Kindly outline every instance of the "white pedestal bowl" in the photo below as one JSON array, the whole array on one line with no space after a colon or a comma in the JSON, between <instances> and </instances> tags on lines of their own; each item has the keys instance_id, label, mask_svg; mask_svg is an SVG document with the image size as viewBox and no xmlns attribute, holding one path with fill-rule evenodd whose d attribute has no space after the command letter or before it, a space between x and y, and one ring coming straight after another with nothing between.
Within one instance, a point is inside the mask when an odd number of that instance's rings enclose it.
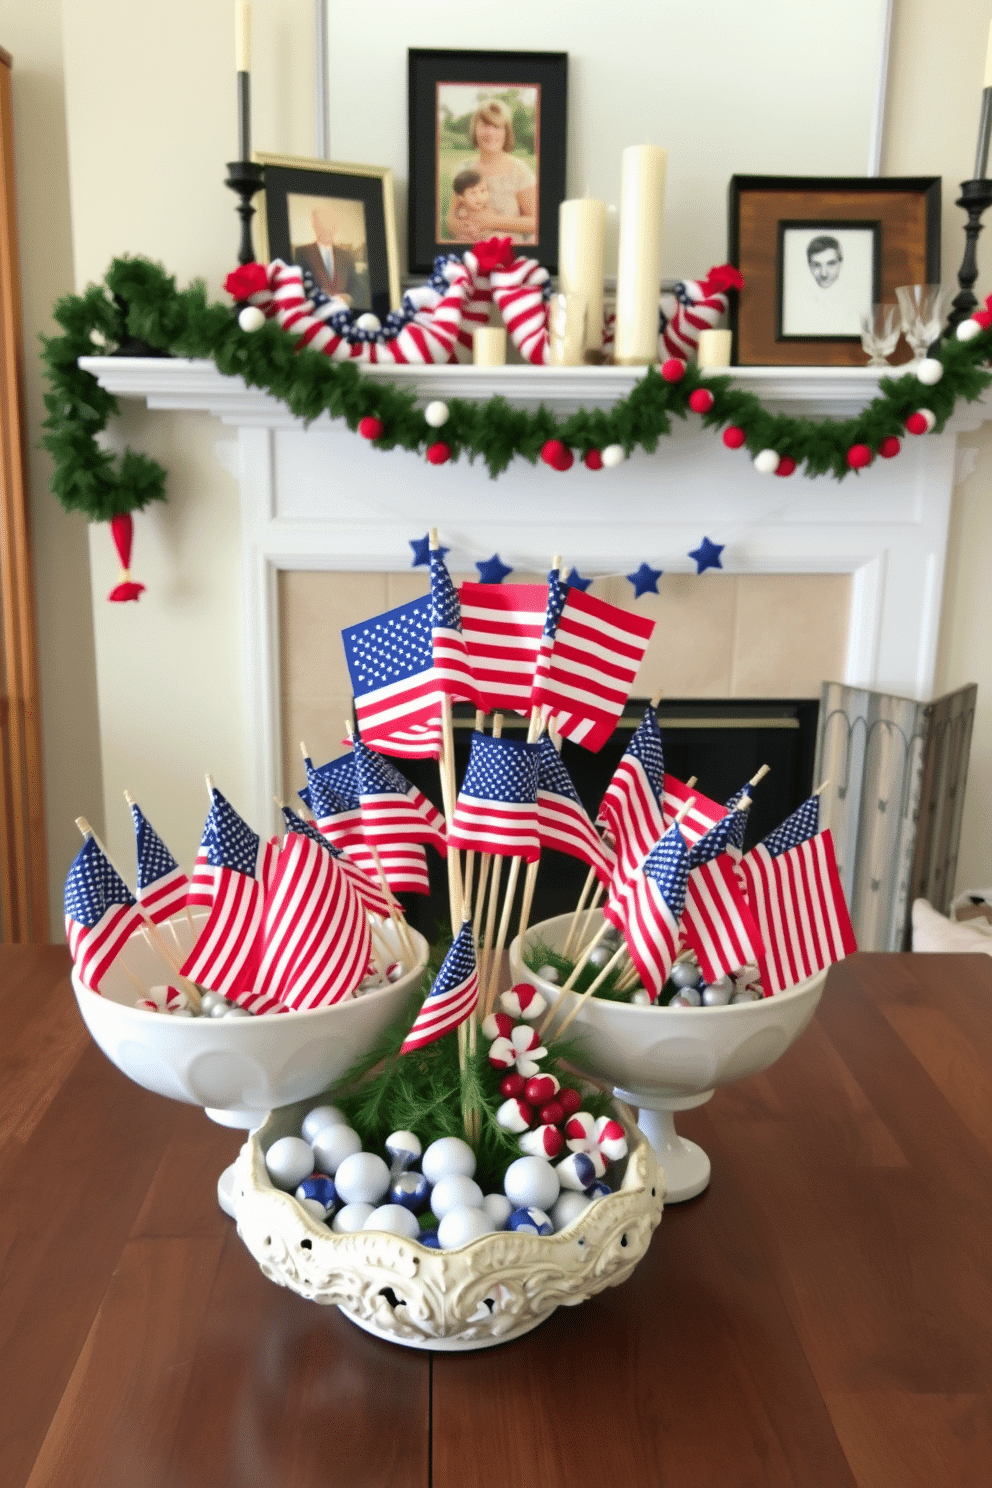
<instances>
[{"instance_id":1,"label":"white pedestal bowl","mask_svg":"<svg viewBox=\"0 0 992 1488\"><path fill-rule=\"evenodd\" d=\"M418 964L399 981L323 1009L246 1018L179 1018L134 1007L139 994L119 958L103 979L101 995L85 987L73 971L72 984L86 1027L103 1052L124 1074L148 1090L183 1102L203 1106L211 1118L231 1127L257 1127L272 1108L312 1097L340 1077L369 1048L400 1011L421 976L428 952L426 940L411 930ZM169 981L161 960L139 931L128 942L122 958L144 987ZM173 922L183 957L193 945L194 932L184 914ZM399 961L401 955L390 925L383 932ZM193 911L194 926L205 921L206 911ZM171 941L173 932L164 924L163 935Z\"/></svg>"},{"instance_id":2,"label":"white pedestal bowl","mask_svg":"<svg viewBox=\"0 0 992 1488\"><path fill-rule=\"evenodd\" d=\"M265 1164L265 1153L278 1137L297 1134L311 1101L272 1112L263 1126L250 1134L235 1164L231 1200L241 1237L266 1277L317 1303L338 1306L353 1323L374 1335L409 1347L448 1351L478 1350L519 1337L535 1328L562 1305L575 1305L604 1289L625 1282L642 1256L661 1217L664 1189L656 1157L626 1109L616 1112L627 1128L629 1149L619 1189L593 1203L567 1227L551 1236L502 1231L486 1235L456 1250L438 1251L392 1233L365 1230L341 1235L312 1219L293 1196L272 1186Z\"/></svg>"},{"instance_id":3,"label":"white pedestal bowl","mask_svg":"<svg viewBox=\"0 0 992 1488\"><path fill-rule=\"evenodd\" d=\"M809 1025L822 994L826 971L788 991L751 1003L695 1008L643 1007L591 997L586 1001L565 1037L577 1037L570 1057L578 1067L612 1085L618 1098L638 1109L638 1122L664 1168L667 1202L682 1202L704 1191L710 1180L710 1160L701 1147L676 1133L673 1113L708 1102L718 1086L759 1073L775 1062ZM529 928L525 938L529 945L539 941L556 950L563 946L573 916L565 914ZM511 978L529 982L553 1003L561 988L537 975L524 963L518 937L510 947ZM555 1024L561 1022L580 998L572 991L565 993ZM603 922L597 914L585 935L588 939Z\"/></svg>"}]
</instances>

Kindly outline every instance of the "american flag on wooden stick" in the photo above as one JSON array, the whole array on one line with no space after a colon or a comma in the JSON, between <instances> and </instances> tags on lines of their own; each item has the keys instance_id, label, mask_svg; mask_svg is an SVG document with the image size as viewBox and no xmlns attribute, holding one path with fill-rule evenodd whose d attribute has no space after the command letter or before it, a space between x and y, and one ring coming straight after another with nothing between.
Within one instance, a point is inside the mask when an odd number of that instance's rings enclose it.
<instances>
[{"instance_id":1,"label":"american flag on wooden stick","mask_svg":"<svg viewBox=\"0 0 992 1488\"><path fill-rule=\"evenodd\" d=\"M378 751L406 758L436 758L442 743L441 712L432 645L431 597L426 595L341 631L355 700L356 717L366 745Z\"/></svg>"},{"instance_id":2,"label":"american flag on wooden stick","mask_svg":"<svg viewBox=\"0 0 992 1488\"><path fill-rule=\"evenodd\" d=\"M765 993L781 992L811 977L820 970L858 949L838 872L831 831L819 831L819 798L813 795L741 860L749 901L766 947L759 964Z\"/></svg>"},{"instance_id":3,"label":"american flag on wooden stick","mask_svg":"<svg viewBox=\"0 0 992 1488\"><path fill-rule=\"evenodd\" d=\"M303 835L321 844L328 853L332 855L349 878L368 912L388 918L391 912L391 907L382 890L377 878L373 879L309 822L294 812L287 806L282 806L282 813L286 831Z\"/></svg>"},{"instance_id":4,"label":"american flag on wooden stick","mask_svg":"<svg viewBox=\"0 0 992 1488\"><path fill-rule=\"evenodd\" d=\"M654 707L648 706L617 767L601 803L598 821L608 827L616 845L617 864L616 871L623 879L629 879L665 830L661 801L665 778L662 739Z\"/></svg>"},{"instance_id":5,"label":"american flag on wooden stick","mask_svg":"<svg viewBox=\"0 0 992 1488\"><path fill-rule=\"evenodd\" d=\"M478 1000L479 988L475 949L471 923L465 921L447 953L430 991L400 1049L401 1054L410 1052L434 1041L454 1029L470 1015Z\"/></svg>"},{"instance_id":6,"label":"american flag on wooden stick","mask_svg":"<svg viewBox=\"0 0 992 1488\"><path fill-rule=\"evenodd\" d=\"M615 864L615 852L601 840L582 804L570 775L548 735L544 733L539 740L539 767L537 793L538 827L541 847L560 851L580 859L595 869L600 882L609 884Z\"/></svg>"},{"instance_id":7,"label":"american flag on wooden stick","mask_svg":"<svg viewBox=\"0 0 992 1488\"><path fill-rule=\"evenodd\" d=\"M132 800L130 807L136 838L137 872L136 897L147 915L156 925L183 911L187 900L189 880L161 839L143 815L137 803Z\"/></svg>"},{"instance_id":8,"label":"american flag on wooden stick","mask_svg":"<svg viewBox=\"0 0 992 1488\"><path fill-rule=\"evenodd\" d=\"M689 848L689 875L681 927L682 939L696 954L702 974L708 983L715 982L721 976L759 959L764 950L764 943L737 876L735 860L728 849L736 839L739 823L745 814L736 810L727 814Z\"/></svg>"},{"instance_id":9,"label":"american flag on wooden stick","mask_svg":"<svg viewBox=\"0 0 992 1488\"><path fill-rule=\"evenodd\" d=\"M620 717L654 629L654 621L601 600L578 588L567 588L550 647L543 650L532 696L534 703L548 705L557 713L556 726L561 734L595 753L609 740Z\"/></svg>"},{"instance_id":10,"label":"american flag on wooden stick","mask_svg":"<svg viewBox=\"0 0 992 1488\"><path fill-rule=\"evenodd\" d=\"M523 713L529 712L534 676L545 620L547 593L544 585L502 585L465 582L459 587L462 629L475 682L477 706L487 712L508 709Z\"/></svg>"},{"instance_id":11,"label":"american flag on wooden stick","mask_svg":"<svg viewBox=\"0 0 992 1488\"><path fill-rule=\"evenodd\" d=\"M135 899L92 836L88 836L70 867L64 887L64 905L66 937L79 979L90 989L98 992L103 977L130 937L144 921Z\"/></svg>"},{"instance_id":12,"label":"american flag on wooden stick","mask_svg":"<svg viewBox=\"0 0 992 1488\"><path fill-rule=\"evenodd\" d=\"M362 834L366 842L385 847L405 842L431 843L443 857L447 851L444 817L418 788L408 781L390 761L371 752L357 737L352 744L361 810Z\"/></svg>"},{"instance_id":13,"label":"american flag on wooden stick","mask_svg":"<svg viewBox=\"0 0 992 1488\"><path fill-rule=\"evenodd\" d=\"M665 774L662 804L664 823L666 827L672 823L681 807L692 798L692 803L681 824L683 835L690 846L698 841L728 814L727 808L671 775Z\"/></svg>"},{"instance_id":14,"label":"american flag on wooden stick","mask_svg":"<svg viewBox=\"0 0 992 1488\"><path fill-rule=\"evenodd\" d=\"M358 867L378 883L378 871L372 851L364 836L356 765L353 753L348 753L316 768L307 760L308 787L299 793L313 812L320 832L332 843L343 850ZM425 849L421 843L407 841L386 843L376 847L388 885L394 893L430 893Z\"/></svg>"},{"instance_id":15,"label":"american flag on wooden stick","mask_svg":"<svg viewBox=\"0 0 992 1488\"><path fill-rule=\"evenodd\" d=\"M654 845L630 879L618 886L616 882L604 912L606 918L623 934L644 986L656 1001L669 975L679 944L679 922L683 911L688 877L688 847L677 823Z\"/></svg>"},{"instance_id":16,"label":"american flag on wooden stick","mask_svg":"<svg viewBox=\"0 0 992 1488\"><path fill-rule=\"evenodd\" d=\"M277 848L261 840L216 788L212 788L212 806L207 819L201 847L213 877L213 898L208 919L182 968L183 975L208 988L224 994L252 988L257 969L265 885L274 866Z\"/></svg>"},{"instance_id":17,"label":"american flag on wooden stick","mask_svg":"<svg viewBox=\"0 0 992 1488\"><path fill-rule=\"evenodd\" d=\"M473 732L468 766L457 798L448 839L449 847L508 856L521 856L531 863L540 857L537 802L539 760L537 744Z\"/></svg>"},{"instance_id":18,"label":"american flag on wooden stick","mask_svg":"<svg viewBox=\"0 0 992 1488\"><path fill-rule=\"evenodd\" d=\"M478 706L477 691L462 626L459 598L440 550L431 548L429 556L430 568L430 600L429 611L431 628L434 682L438 692L449 694L453 700L466 700Z\"/></svg>"}]
</instances>

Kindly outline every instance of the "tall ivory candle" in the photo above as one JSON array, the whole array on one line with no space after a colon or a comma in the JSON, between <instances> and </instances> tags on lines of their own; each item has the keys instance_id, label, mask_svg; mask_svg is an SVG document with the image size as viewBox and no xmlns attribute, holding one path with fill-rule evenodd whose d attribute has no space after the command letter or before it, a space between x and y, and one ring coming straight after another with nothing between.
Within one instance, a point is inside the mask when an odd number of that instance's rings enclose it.
<instances>
[{"instance_id":1,"label":"tall ivory candle","mask_svg":"<svg viewBox=\"0 0 992 1488\"><path fill-rule=\"evenodd\" d=\"M616 304L615 361L627 365L648 365L657 360L663 221L667 152L659 146L630 146L623 151L622 166Z\"/></svg>"},{"instance_id":2,"label":"tall ivory candle","mask_svg":"<svg viewBox=\"0 0 992 1488\"><path fill-rule=\"evenodd\" d=\"M250 68L250 5L249 0L235 0L235 44L236 72L248 72Z\"/></svg>"},{"instance_id":3,"label":"tall ivory candle","mask_svg":"<svg viewBox=\"0 0 992 1488\"><path fill-rule=\"evenodd\" d=\"M500 366L506 363L506 330L502 327L480 327L473 331L473 363L479 366Z\"/></svg>"},{"instance_id":4,"label":"tall ivory candle","mask_svg":"<svg viewBox=\"0 0 992 1488\"><path fill-rule=\"evenodd\" d=\"M586 198L562 201L559 211L559 289L562 294L581 303L585 312L585 349L600 351L602 343L606 203Z\"/></svg>"}]
</instances>

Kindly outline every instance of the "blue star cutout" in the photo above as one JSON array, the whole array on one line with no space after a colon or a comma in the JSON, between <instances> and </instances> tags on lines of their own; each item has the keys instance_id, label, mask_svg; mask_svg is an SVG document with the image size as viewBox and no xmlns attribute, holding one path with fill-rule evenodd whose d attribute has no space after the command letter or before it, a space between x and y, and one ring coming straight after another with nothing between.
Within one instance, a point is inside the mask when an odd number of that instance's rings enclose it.
<instances>
[{"instance_id":1,"label":"blue star cutout","mask_svg":"<svg viewBox=\"0 0 992 1488\"><path fill-rule=\"evenodd\" d=\"M643 561L637 571L626 575L627 579L634 586L635 598L647 593L658 593L657 582L663 572L662 570L655 570Z\"/></svg>"},{"instance_id":2,"label":"blue star cutout","mask_svg":"<svg viewBox=\"0 0 992 1488\"><path fill-rule=\"evenodd\" d=\"M700 546L687 555L697 563L697 576L709 568L722 569L720 557L725 545L712 543L705 535Z\"/></svg>"},{"instance_id":3,"label":"blue star cutout","mask_svg":"<svg viewBox=\"0 0 992 1488\"><path fill-rule=\"evenodd\" d=\"M586 591L590 587L593 580L590 578L583 578L576 568L573 566L566 578L565 583L570 587Z\"/></svg>"},{"instance_id":4,"label":"blue star cutout","mask_svg":"<svg viewBox=\"0 0 992 1488\"><path fill-rule=\"evenodd\" d=\"M489 560L477 561L475 565L479 573L479 582L489 584L501 584L508 575L513 572L512 567L504 564L496 552Z\"/></svg>"},{"instance_id":5,"label":"blue star cutout","mask_svg":"<svg viewBox=\"0 0 992 1488\"><path fill-rule=\"evenodd\" d=\"M411 566L429 566L430 556L430 537L428 533L421 539L412 539L407 541L413 550L414 556ZM451 549L440 545L438 551L443 559Z\"/></svg>"}]
</instances>

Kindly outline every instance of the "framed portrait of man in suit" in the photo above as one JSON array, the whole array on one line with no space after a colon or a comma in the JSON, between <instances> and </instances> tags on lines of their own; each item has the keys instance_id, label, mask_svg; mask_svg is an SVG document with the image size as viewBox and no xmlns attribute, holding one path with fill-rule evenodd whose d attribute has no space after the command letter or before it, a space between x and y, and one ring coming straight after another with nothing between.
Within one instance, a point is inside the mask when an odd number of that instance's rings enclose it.
<instances>
[{"instance_id":1,"label":"framed portrait of man in suit","mask_svg":"<svg viewBox=\"0 0 992 1488\"><path fill-rule=\"evenodd\" d=\"M390 169L256 153L254 157L265 169L264 200L260 208L257 250L262 260L280 259L301 265L306 292L339 299L356 311L373 311L382 321L391 309L400 308L400 291L392 177Z\"/></svg>"}]
</instances>

